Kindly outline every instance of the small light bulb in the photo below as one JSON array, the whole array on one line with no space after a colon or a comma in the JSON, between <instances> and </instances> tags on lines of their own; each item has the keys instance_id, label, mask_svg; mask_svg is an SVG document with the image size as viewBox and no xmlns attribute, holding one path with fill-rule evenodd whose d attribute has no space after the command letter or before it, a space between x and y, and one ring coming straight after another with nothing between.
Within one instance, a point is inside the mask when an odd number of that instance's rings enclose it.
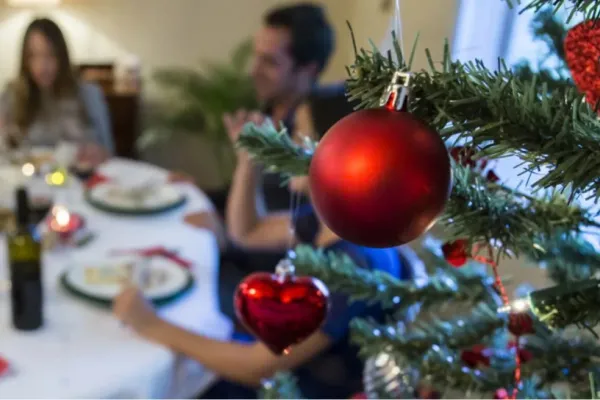
<instances>
[{"instance_id":1,"label":"small light bulb","mask_svg":"<svg viewBox=\"0 0 600 400\"><path fill-rule=\"evenodd\" d=\"M46 177L46 179L47 183L52 186L62 186L66 181L66 175L61 171L56 171L49 174Z\"/></svg>"},{"instance_id":2,"label":"small light bulb","mask_svg":"<svg viewBox=\"0 0 600 400\"><path fill-rule=\"evenodd\" d=\"M30 177L34 175L35 173L35 166L31 163L27 163L22 166L22 172L26 177Z\"/></svg>"},{"instance_id":3,"label":"small light bulb","mask_svg":"<svg viewBox=\"0 0 600 400\"><path fill-rule=\"evenodd\" d=\"M500 313L503 313L518 312L518 313L526 311L530 309L530 304L528 300L529 299L517 299L509 304L501 307L496 310Z\"/></svg>"},{"instance_id":4,"label":"small light bulb","mask_svg":"<svg viewBox=\"0 0 600 400\"><path fill-rule=\"evenodd\" d=\"M512 303L512 307L513 311L519 312L523 312L529 309L529 303L527 300L523 299L517 299Z\"/></svg>"}]
</instances>

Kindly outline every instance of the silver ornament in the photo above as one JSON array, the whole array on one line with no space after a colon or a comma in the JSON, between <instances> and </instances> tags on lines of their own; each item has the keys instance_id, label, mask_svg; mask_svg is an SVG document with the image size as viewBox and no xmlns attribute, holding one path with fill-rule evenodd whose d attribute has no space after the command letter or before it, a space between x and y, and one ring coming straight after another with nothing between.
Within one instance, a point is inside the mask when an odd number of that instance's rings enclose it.
<instances>
[{"instance_id":1,"label":"silver ornament","mask_svg":"<svg viewBox=\"0 0 600 400\"><path fill-rule=\"evenodd\" d=\"M410 399L415 398L415 392L419 379L417 371L407 363L402 361L402 357L395 357L385 352L369 358L365 363L363 377L363 381L366 397L369 399Z\"/></svg>"}]
</instances>

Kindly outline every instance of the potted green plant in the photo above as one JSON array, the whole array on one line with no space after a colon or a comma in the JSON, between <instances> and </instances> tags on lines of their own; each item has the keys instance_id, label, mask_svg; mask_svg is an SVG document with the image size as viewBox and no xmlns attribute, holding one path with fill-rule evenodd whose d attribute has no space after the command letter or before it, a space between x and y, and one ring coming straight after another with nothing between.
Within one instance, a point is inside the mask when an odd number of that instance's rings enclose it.
<instances>
[{"instance_id":1,"label":"potted green plant","mask_svg":"<svg viewBox=\"0 0 600 400\"><path fill-rule=\"evenodd\" d=\"M207 145L211 146L211 154L215 156L217 171L224 188L211 191L216 203L221 203L226 195L235 165L235 156L222 120L224 114L243 108L254 109L258 106L252 83L247 71L252 51L251 41L247 40L236 47L232 53L229 61L225 63L204 62L200 68L167 68L155 71L153 79L161 93L161 101L148 118L147 127L137 143L142 148L163 140L171 139L176 135L199 135Z\"/></svg>"}]
</instances>

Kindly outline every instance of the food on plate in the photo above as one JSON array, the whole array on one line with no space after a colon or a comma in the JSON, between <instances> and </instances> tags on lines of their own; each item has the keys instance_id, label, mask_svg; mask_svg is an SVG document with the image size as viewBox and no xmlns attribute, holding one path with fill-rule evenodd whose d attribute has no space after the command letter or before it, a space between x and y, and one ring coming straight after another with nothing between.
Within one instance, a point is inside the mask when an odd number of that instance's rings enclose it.
<instances>
[{"instance_id":1,"label":"food on plate","mask_svg":"<svg viewBox=\"0 0 600 400\"><path fill-rule=\"evenodd\" d=\"M114 266L88 267L85 270L85 283L91 285L119 285L128 282L134 282L143 289L147 289L162 285L166 282L168 277L165 271L152 268L147 265L144 267L133 262Z\"/></svg>"},{"instance_id":2,"label":"food on plate","mask_svg":"<svg viewBox=\"0 0 600 400\"><path fill-rule=\"evenodd\" d=\"M131 280L133 274L134 264L132 263L123 264L114 266L88 267L85 270L85 283L92 285L112 285L121 284Z\"/></svg>"}]
</instances>

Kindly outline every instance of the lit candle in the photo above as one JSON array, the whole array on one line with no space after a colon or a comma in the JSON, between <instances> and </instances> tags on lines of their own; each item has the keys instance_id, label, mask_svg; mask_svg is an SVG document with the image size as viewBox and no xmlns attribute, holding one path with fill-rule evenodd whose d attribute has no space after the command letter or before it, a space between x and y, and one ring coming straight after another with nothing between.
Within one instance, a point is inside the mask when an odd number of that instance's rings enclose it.
<instances>
[{"instance_id":1,"label":"lit candle","mask_svg":"<svg viewBox=\"0 0 600 400\"><path fill-rule=\"evenodd\" d=\"M69 214L68 210L63 207L56 207L56 208L53 213L54 215L54 226L59 229L56 230L63 230L68 227L71 219L70 212Z\"/></svg>"},{"instance_id":2,"label":"lit candle","mask_svg":"<svg viewBox=\"0 0 600 400\"><path fill-rule=\"evenodd\" d=\"M68 236L74 233L83 226L83 220L79 215L75 214L71 214L65 207L61 206L55 206L52 210L51 215L49 219L49 229L63 236Z\"/></svg>"}]
</instances>

